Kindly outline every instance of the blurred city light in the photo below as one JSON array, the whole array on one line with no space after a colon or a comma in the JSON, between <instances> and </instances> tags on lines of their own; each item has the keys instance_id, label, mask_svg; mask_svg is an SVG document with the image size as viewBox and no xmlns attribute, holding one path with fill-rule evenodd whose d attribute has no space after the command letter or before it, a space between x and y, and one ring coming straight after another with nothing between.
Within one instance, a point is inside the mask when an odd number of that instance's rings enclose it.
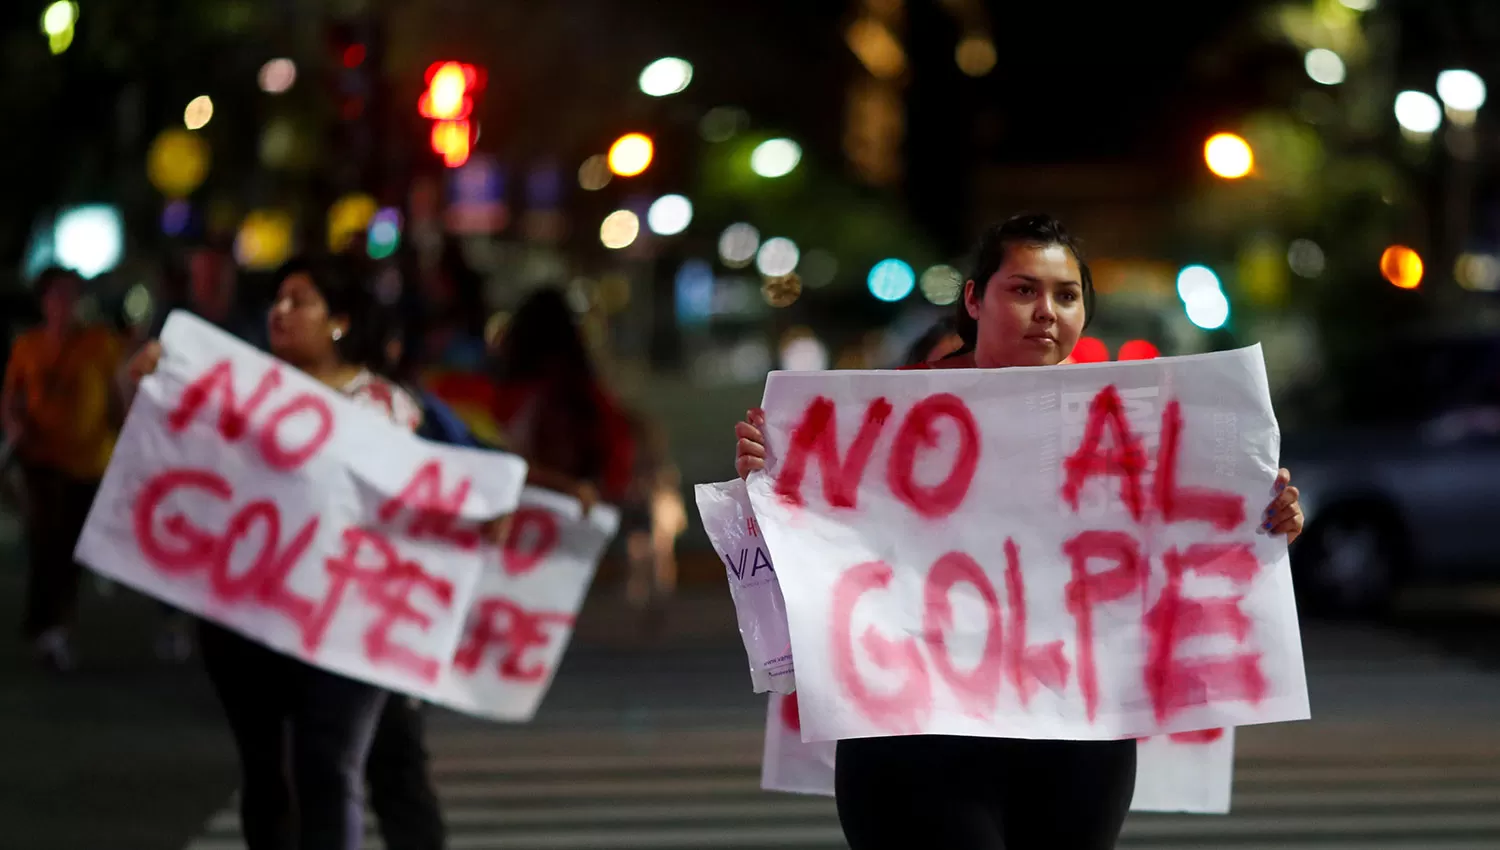
<instances>
[{"instance_id":1,"label":"blurred city light","mask_svg":"<svg viewBox=\"0 0 1500 850\"><path fill-rule=\"evenodd\" d=\"M132 326L143 324L151 315L153 308L153 301L150 291L145 285L137 283L128 290L123 300L123 312L128 322Z\"/></svg>"},{"instance_id":2,"label":"blurred city light","mask_svg":"<svg viewBox=\"0 0 1500 850\"><path fill-rule=\"evenodd\" d=\"M65 210L57 217L53 233L54 252L57 264L74 271L85 278L91 278L114 269L120 261L124 246L124 230L120 213L115 207L101 204L75 207Z\"/></svg>"},{"instance_id":3,"label":"blurred city light","mask_svg":"<svg viewBox=\"0 0 1500 850\"><path fill-rule=\"evenodd\" d=\"M997 57L994 45L990 38L981 34L972 34L964 37L957 46L955 53L955 61L962 72L971 77L984 77L995 67Z\"/></svg>"},{"instance_id":4,"label":"blurred city light","mask_svg":"<svg viewBox=\"0 0 1500 850\"><path fill-rule=\"evenodd\" d=\"M1075 345L1073 350L1068 359L1071 363L1088 363L1107 362L1109 358L1109 352L1107 346L1102 340L1092 337L1081 337Z\"/></svg>"},{"instance_id":5,"label":"blurred city light","mask_svg":"<svg viewBox=\"0 0 1500 850\"><path fill-rule=\"evenodd\" d=\"M1485 102L1487 94L1486 86L1482 78L1472 71L1461 69L1449 69L1438 74L1436 90L1444 105L1453 109L1466 112L1474 112L1479 110Z\"/></svg>"},{"instance_id":6,"label":"blurred city light","mask_svg":"<svg viewBox=\"0 0 1500 850\"><path fill-rule=\"evenodd\" d=\"M780 351L781 369L788 371L822 371L827 369L829 364L829 354L825 345L809 332L789 336Z\"/></svg>"},{"instance_id":7,"label":"blurred city light","mask_svg":"<svg viewBox=\"0 0 1500 850\"><path fill-rule=\"evenodd\" d=\"M1226 179L1237 179L1248 175L1253 167L1253 154L1248 142L1240 136L1230 133L1218 133L1209 138L1204 147L1205 162L1212 173Z\"/></svg>"},{"instance_id":8,"label":"blurred city light","mask_svg":"<svg viewBox=\"0 0 1500 850\"><path fill-rule=\"evenodd\" d=\"M1334 51L1324 48L1316 48L1306 52L1304 66L1309 77L1316 82L1325 85L1337 85L1343 83L1346 77L1346 69L1342 58Z\"/></svg>"},{"instance_id":9,"label":"blurred city light","mask_svg":"<svg viewBox=\"0 0 1500 850\"><path fill-rule=\"evenodd\" d=\"M950 265L941 264L930 267L920 277L920 288L923 295L929 302L939 306L951 305L958 300L963 281L962 273Z\"/></svg>"},{"instance_id":10,"label":"blurred city light","mask_svg":"<svg viewBox=\"0 0 1500 850\"><path fill-rule=\"evenodd\" d=\"M712 314L715 277L711 264L701 259L692 258L683 262L675 276L676 312L679 323L689 325L701 323Z\"/></svg>"},{"instance_id":11,"label":"blurred city light","mask_svg":"<svg viewBox=\"0 0 1500 850\"><path fill-rule=\"evenodd\" d=\"M639 78L639 87L642 92L653 97L664 97L683 92L689 85L693 76L693 66L682 58L666 57L654 61L643 70Z\"/></svg>"},{"instance_id":12,"label":"blurred city light","mask_svg":"<svg viewBox=\"0 0 1500 850\"><path fill-rule=\"evenodd\" d=\"M913 269L904 261L892 258L880 261L871 270L867 278L867 286L872 295L881 301L896 302L905 298L915 289L916 281Z\"/></svg>"},{"instance_id":13,"label":"blurred city light","mask_svg":"<svg viewBox=\"0 0 1500 850\"><path fill-rule=\"evenodd\" d=\"M1289 244L1287 256L1287 262L1292 271L1299 276L1307 278L1314 278L1320 276L1325 267L1325 256L1323 251L1317 243L1307 239L1297 239Z\"/></svg>"},{"instance_id":14,"label":"blurred city light","mask_svg":"<svg viewBox=\"0 0 1500 850\"><path fill-rule=\"evenodd\" d=\"M244 268L252 270L271 270L284 263L292 253L294 223L291 216L279 210L256 210L248 214L241 225L234 244L234 254L238 263Z\"/></svg>"},{"instance_id":15,"label":"blurred city light","mask_svg":"<svg viewBox=\"0 0 1500 850\"><path fill-rule=\"evenodd\" d=\"M191 221L191 207L187 201L181 200L173 200L166 204L162 212L161 223L162 232L169 236L180 236L185 232Z\"/></svg>"},{"instance_id":16,"label":"blurred city light","mask_svg":"<svg viewBox=\"0 0 1500 850\"><path fill-rule=\"evenodd\" d=\"M436 63L428 69L428 86L419 99L418 110L423 117L439 121L460 121L468 118L474 108L471 93L478 81L478 72L473 66L451 61Z\"/></svg>"},{"instance_id":17,"label":"blurred city light","mask_svg":"<svg viewBox=\"0 0 1500 850\"><path fill-rule=\"evenodd\" d=\"M457 168L468 162L471 151L471 130L469 122L465 120L439 120L434 123L430 139L433 152L442 156L446 167Z\"/></svg>"},{"instance_id":18,"label":"blurred city light","mask_svg":"<svg viewBox=\"0 0 1500 850\"><path fill-rule=\"evenodd\" d=\"M1493 256L1484 254L1462 254L1455 264L1455 277L1460 286L1471 291L1492 292L1500 288L1500 260Z\"/></svg>"},{"instance_id":19,"label":"blurred city light","mask_svg":"<svg viewBox=\"0 0 1500 850\"><path fill-rule=\"evenodd\" d=\"M676 194L669 194L657 199L648 209L647 222L651 231L659 235L670 236L682 233L691 223L693 216L693 206L689 198Z\"/></svg>"},{"instance_id":20,"label":"blurred city light","mask_svg":"<svg viewBox=\"0 0 1500 850\"><path fill-rule=\"evenodd\" d=\"M372 221L378 210L377 202L373 197L362 193L353 193L340 198L329 208L327 227L329 250L336 254L345 250L356 236L365 234L369 229Z\"/></svg>"},{"instance_id":21,"label":"blurred city light","mask_svg":"<svg viewBox=\"0 0 1500 850\"><path fill-rule=\"evenodd\" d=\"M1156 359L1160 354L1157 347L1149 341L1137 339L1128 341L1122 344L1116 359L1120 361L1130 361Z\"/></svg>"},{"instance_id":22,"label":"blurred city light","mask_svg":"<svg viewBox=\"0 0 1500 850\"><path fill-rule=\"evenodd\" d=\"M208 173L209 165L209 149L207 143L199 136L187 131L173 128L163 131L153 141L147 153L147 176L154 187L168 198L186 197L200 186Z\"/></svg>"},{"instance_id":23,"label":"blurred city light","mask_svg":"<svg viewBox=\"0 0 1500 850\"><path fill-rule=\"evenodd\" d=\"M749 125L749 116L744 110L734 107L716 107L705 114L699 124L700 135L707 141L717 143L728 141Z\"/></svg>"},{"instance_id":24,"label":"blurred city light","mask_svg":"<svg viewBox=\"0 0 1500 850\"><path fill-rule=\"evenodd\" d=\"M754 226L746 223L735 223L726 228L721 235L719 242L719 253L721 261L730 268L742 268L749 265L756 256L760 246L760 234Z\"/></svg>"},{"instance_id":25,"label":"blurred city light","mask_svg":"<svg viewBox=\"0 0 1500 850\"><path fill-rule=\"evenodd\" d=\"M784 275L765 277L761 287L761 295L766 304L774 308L783 308L791 306L800 297L802 286L800 277L794 273L788 273Z\"/></svg>"},{"instance_id":26,"label":"blurred city light","mask_svg":"<svg viewBox=\"0 0 1500 850\"><path fill-rule=\"evenodd\" d=\"M1403 245L1393 245L1386 248L1380 257L1380 270L1385 279L1400 289L1415 289L1420 285L1424 271L1424 264L1420 256L1415 250Z\"/></svg>"},{"instance_id":27,"label":"blurred city light","mask_svg":"<svg viewBox=\"0 0 1500 850\"><path fill-rule=\"evenodd\" d=\"M864 17L854 22L846 32L846 41L851 50L872 75L881 79L893 79L900 76L906 70L906 56L899 40L885 25L872 18Z\"/></svg>"},{"instance_id":28,"label":"blurred city light","mask_svg":"<svg viewBox=\"0 0 1500 850\"><path fill-rule=\"evenodd\" d=\"M654 154L654 144L648 136L640 133L630 133L618 139L611 147L608 153L608 164L611 171L617 176L630 177L643 173L651 164Z\"/></svg>"},{"instance_id":29,"label":"blurred city light","mask_svg":"<svg viewBox=\"0 0 1500 850\"><path fill-rule=\"evenodd\" d=\"M189 102L184 111L184 124L188 130L196 131L207 125L212 118L214 109L212 100L206 95L200 95Z\"/></svg>"},{"instance_id":30,"label":"blurred city light","mask_svg":"<svg viewBox=\"0 0 1500 850\"><path fill-rule=\"evenodd\" d=\"M1437 101L1431 96L1423 92L1408 90L1397 94L1394 105L1394 111L1398 122L1403 129L1419 136L1429 135L1437 130L1441 123L1442 111Z\"/></svg>"},{"instance_id":31,"label":"blurred city light","mask_svg":"<svg viewBox=\"0 0 1500 850\"><path fill-rule=\"evenodd\" d=\"M402 217L399 210L388 206L376 213L372 219L368 230L366 250L370 259L381 260L393 256L400 245Z\"/></svg>"},{"instance_id":32,"label":"blurred city light","mask_svg":"<svg viewBox=\"0 0 1500 850\"><path fill-rule=\"evenodd\" d=\"M259 86L263 92L274 94L280 94L286 92L294 85L296 78L296 66L292 59L286 58L277 58L268 61L261 67L258 77Z\"/></svg>"},{"instance_id":33,"label":"blurred city light","mask_svg":"<svg viewBox=\"0 0 1500 850\"><path fill-rule=\"evenodd\" d=\"M59 36L75 26L78 16L78 9L75 3L64 0L58 0L47 7L42 17L42 30L44 34L51 36Z\"/></svg>"},{"instance_id":34,"label":"blurred city light","mask_svg":"<svg viewBox=\"0 0 1500 850\"><path fill-rule=\"evenodd\" d=\"M751 156L751 168L757 175L767 178L779 178L792 172L800 161L802 153L800 146L790 139L778 138L765 141L755 148Z\"/></svg>"},{"instance_id":35,"label":"blurred city light","mask_svg":"<svg viewBox=\"0 0 1500 850\"><path fill-rule=\"evenodd\" d=\"M366 58L367 54L366 47L362 44L355 43L347 46L344 50L342 60L345 68L354 69L362 65Z\"/></svg>"},{"instance_id":36,"label":"blurred city light","mask_svg":"<svg viewBox=\"0 0 1500 850\"><path fill-rule=\"evenodd\" d=\"M600 229L600 240L606 248L618 250L632 245L639 235L640 225L638 216L633 211L621 209L609 214L602 223Z\"/></svg>"},{"instance_id":37,"label":"blurred city light","mask_svg":"<svg viewBox=\"0 0 1500 850\"><path fill-rule=\"evenodd\" d=\"M756 262L758 271L766 277L777 277L788 275L795 270L800 257L800 252L797 246L791 239L776 237L765 241L757 253Z\"/></svg>"},{"instance_id":38,"label":"blurred city light","mask_svg":"<svg viewBox=\"0 0 1500 850\"><path fill-rule=\"evenodd\" d=\"M587 191L597 191L606 187L613 178L606 157L601 154L596 154L587 158L579 168L578 179L580 187Z\"/></svg>"},{"instance_id":39,"label":"blurred city light","mask_svg":"<svg viewBox=\"0 0 1500 850\"><path fill-rule=\"evenodd\" d=\"M1222 291L1216 289L1210 292L1199 295L1185 303L1187 317L1196 326L1205 330L1214 330L1222 327L1228 320L1230 308L1227 298Z\"/></svg>"},{"instance_id":40,"label":"blurred city light","mask_svg":"<svg viewBox=\"0 0 1500 850\"><path fill-rule=\"evenodd\" d=\"M46 7L41 20L41 30L48 37L50 53L58 55L69 49L75 36L75 28L79 15L79 6L70 0L59 0Z\"/></svg>"},{"instance_id":41,"label":"blurred city light","mask_svg":"<svg viewBox=\"0 0 1500 850\"><path fill-rule=\"evenodd\" d=\"M1214 293L1221 292L1221 282L1216 273L1208 267L1201 265L1189 265L1180 270L1176 285L1179 298L1186 304L1201 296L1210 296Z\"/></svg>"},{"instance_id":42,"label":"blurred city light","mask_svg":"<svg viewBox=\"0 0 1500 850\"><path fill-rule=\"evenodd\" d=\"M837 273L838 267L837 258L828 251L820 249L814 249L807 252L800 262L800 275L804 284L811 288L820 288L832 282Z\"/></svg>"},{"instance_id":43,"label":"blurred city light","mask_svg":"<svg viewBox=\"0 0 1500 850\"><path fill-rule=\"evenodd\" d=\"M1365 12L1373 10L1377 4L1377 0L1338 0L1343 6L1354 11L1361 12Z\"/></svg>"}]
</instances>

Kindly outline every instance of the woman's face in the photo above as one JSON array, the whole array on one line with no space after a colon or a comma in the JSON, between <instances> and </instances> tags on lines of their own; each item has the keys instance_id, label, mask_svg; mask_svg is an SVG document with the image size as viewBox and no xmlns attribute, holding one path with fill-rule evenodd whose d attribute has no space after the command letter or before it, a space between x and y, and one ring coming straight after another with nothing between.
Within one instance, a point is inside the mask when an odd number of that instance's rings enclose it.
<instances>
[{"instance_id":1,"label":"woman's face","mask_svg":"<svg viewBox=\"0 0 1500 850\"><path fill-rule=\"evenodd\" d=\"M1062 245L1019 244L1008 245L1004 261L989 281L981 298L973 280L966 282L964 293L966 311L977 323L975 365L981 368L1056 365L1070 354L1081 333L1085 320L1080 266L1069 249Z\"/></svg>"},{"instance_id":2,"label":"woman's face","mask_svg":"<svg viewBox=\"0 0 1500 850\"><path fill-rule=\"evenodd\" d=\"M347 331L347 321L342 317L329 315L328 304L307 273L300 272L287 276L282 282L268 316L268 336L272 353L285 361L298 365L326 362L337 357L336 338Z\"/></svg>"},{"instance_id":3,"label":"woman's face","mask_svg":"<svg viewBox=\"0 0 1500 850\"><path fill-rule=\"evenodd\" d=\"M74 319L79 298L79 287L77 281L71 276L63 276L53 281L41 300L41 309L45 323L51 327L63 327L71 324Z\"/></svg>"}]
</instances>

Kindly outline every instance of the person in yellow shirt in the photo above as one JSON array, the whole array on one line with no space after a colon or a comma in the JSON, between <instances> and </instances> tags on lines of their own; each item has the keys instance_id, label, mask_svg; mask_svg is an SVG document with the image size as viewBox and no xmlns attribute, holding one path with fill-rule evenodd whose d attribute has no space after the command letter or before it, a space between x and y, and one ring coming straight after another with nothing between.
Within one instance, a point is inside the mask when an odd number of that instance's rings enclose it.
<instances>
[{"instance_id":1,"label":"person in yellow shirt","mask_svg":"<svg viewBox=\"0 0 1500 850\"><path fill-rule=\"evenodd\" d=\"M53 268L41 273L36 284L44 324L15 338L5 373L0 409L7 438L12 441L23 470L28 505L26 523L29 568L24 629L43 661L62 671L73 666L68 631L76 604L81 568L71 556L101 478L109 462L117 432L111 381L122 356L120 339L108 328L81 324L75 317L82 281L74 272Z\"/></svg>"}]
</instances>

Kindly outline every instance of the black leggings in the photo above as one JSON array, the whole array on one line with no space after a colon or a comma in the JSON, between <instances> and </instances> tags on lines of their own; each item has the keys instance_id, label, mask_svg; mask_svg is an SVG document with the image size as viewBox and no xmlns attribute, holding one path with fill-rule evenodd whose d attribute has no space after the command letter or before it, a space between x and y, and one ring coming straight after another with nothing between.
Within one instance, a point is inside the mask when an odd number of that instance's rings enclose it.
<instances>
[{"instance_id":1,"label":"black leggings","mask_svg":"<svg viewBox=\"0 0 1500 850\"><path fill-rule=\"evenodd\" d=\"M939 850L1111 850L1115 845L1134 792L1137 747L1134 740L1096 742L1001 739L933 735L839 740L836 761L836 790L839 818L851 850L906 850L917 847Z\"/></svg>"}]
</instances>

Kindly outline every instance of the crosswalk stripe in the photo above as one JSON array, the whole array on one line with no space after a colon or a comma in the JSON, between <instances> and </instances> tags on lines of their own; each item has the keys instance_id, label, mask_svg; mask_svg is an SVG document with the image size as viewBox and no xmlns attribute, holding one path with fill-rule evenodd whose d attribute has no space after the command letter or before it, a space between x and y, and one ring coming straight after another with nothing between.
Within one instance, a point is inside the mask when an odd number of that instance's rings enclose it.
<instances>
[{"instance_id":1,"label":"crosswalk stripe","mask_svg":"<svg viewBox=\"0 0 1500 850\"><path fill-rule=\"evenodd\" d=\"M452 850L761 850L778 847L830 850L844 846L832 800L766 793L759 790L760 729L736 724L705 725L670 733L613 728L565 729L487 726L444 720L434 724L429 737L434 779L445 808ZM1242 757L1237 765L1232 813L1226 817L1135 815L1128 820L1119 846L1133 850L1158 850L1207 846L1237 850L1489 850L1500 847L1500 761L1490 749L1453 746L1426 751L1375 746L1364 749L1285 748ZM217 813L187 850L244 850L236 811ZM383 850L371 817L366 850Z\"/></svg>"}]
</instances>

